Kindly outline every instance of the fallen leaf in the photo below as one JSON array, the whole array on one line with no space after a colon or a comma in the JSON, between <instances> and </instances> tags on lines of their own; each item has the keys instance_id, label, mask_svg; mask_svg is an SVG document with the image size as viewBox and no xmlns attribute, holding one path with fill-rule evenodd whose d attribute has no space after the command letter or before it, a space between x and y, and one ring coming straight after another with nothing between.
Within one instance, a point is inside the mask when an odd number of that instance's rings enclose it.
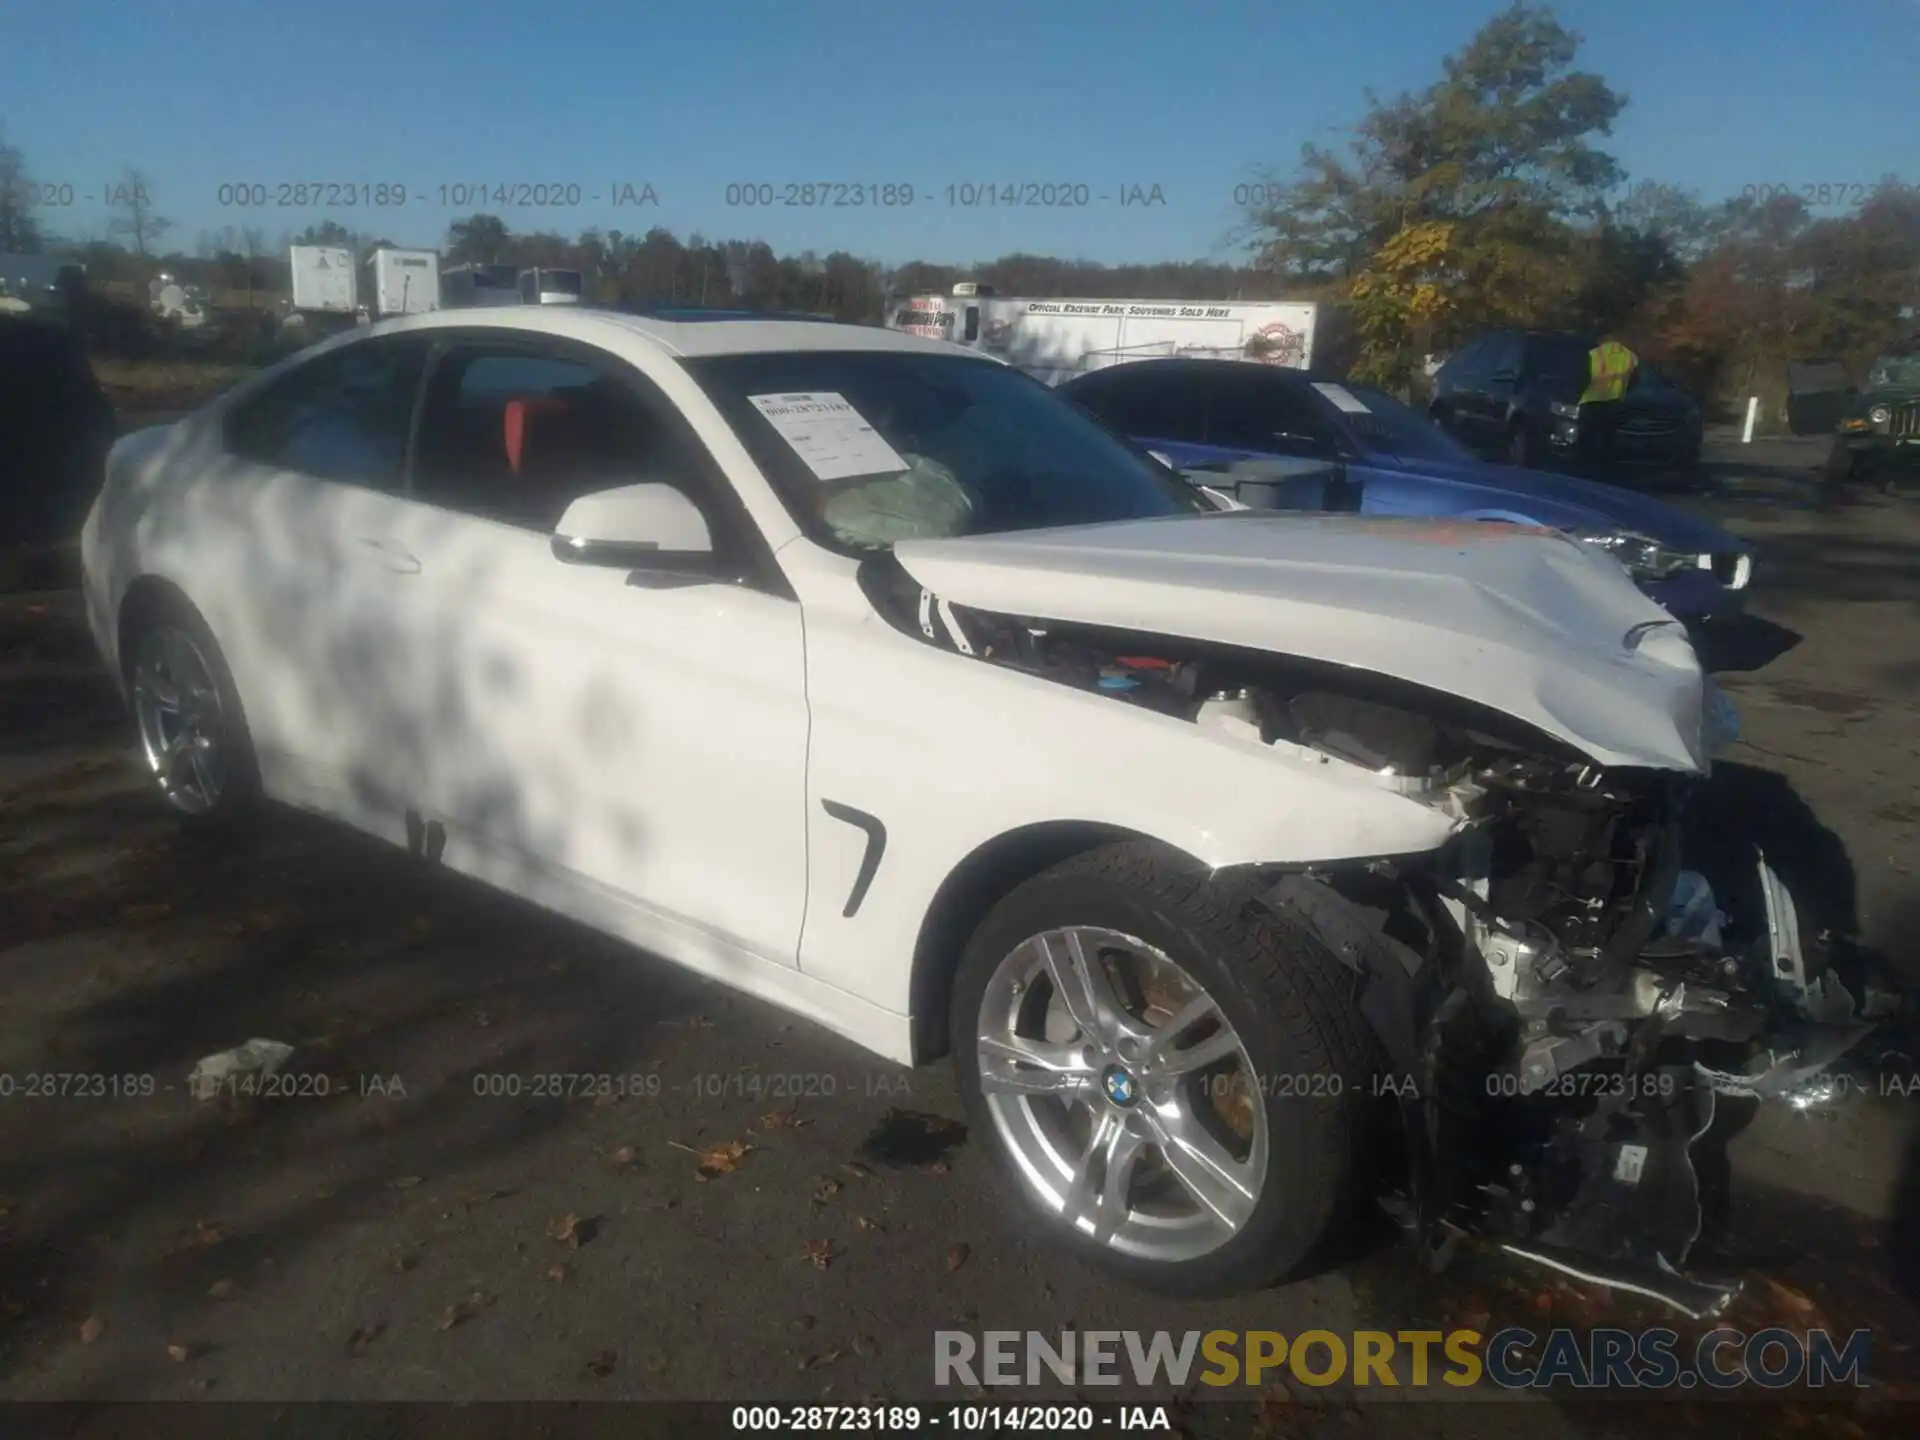
<instances>
[{"instance_id":1,"label":"fallen leaf","mask_svg":"<svg viewBox=\"0 0 1920 1440\"><path fill-rule=\"evenodd\" d=\"M863 1215L856 1218L856 1225L861 1230L871 1232L885 1233L885 1227L883 1223L872 1217Z\"/></svg>"},{"instance_id":2,"label":"fallen leaf","mask_svg":"<svg viewBox=\"0 0 1920 1440\"><path fill-rule=\"evenodd\" d=\"M409 1189L417 1186L422 1183L423 1176L411 1175L395 1179L392 1183L393 1188L400 1189Z\"/></svg>"},{"instance_id":3,"label":"fallen leaf","mask_svg":"<svg viewBox=\"0 0 1920 1440\"><path fill-rule=\"evenodd\" d=\"M620 1166L630 1166L637 1162L638 1156L636 1149L631 1145L622 1145L610 1153L608 1157L611 1162Z\"/></svg>"},{"instance_id":4,"label":"fallen leaf","mask_svg":"<svg viewBox=\"0 0 1920 1440\"><path fill-rule=\"evenodd\" d=\"M185 1363L193 1357L194 1351L190 1345L181 1343L173 1343L166 1346L167 1355L176 1363Z\"/></svg>"},{"instance_id":5,"label":"fallen leaf","mask_svg":"<svg viewBox=\"0 0 1920 1440\"><path fill-rule=\"evenodd\" d=\"M952 1244L948 1249L946 1256L946 1265L949 1272L956 1271L966 1263L970 1253L970 1248L965 1242Z\"/></svg>"},{"instance_id":6,"label":"fallen leaf","mask_svg":"<svg viewBox=\"0 0 1920 1440\"><path fill-rule=\"evenodd\" d=\"M504 1197L504 1192L493 1189L460 1189L455 1196L456 1202L467 1208L473 1208Z\"/></svg>"},{"instance_id":7,"label":"fallen leaf","mask_svg":"<svg viewBox=\"0 0 1920 1440\"><path fill-rule=\"evenodd\" d=\"M811 1122L797 1117L797 1105L784 1111L772 1111L760 1116L760 1126L763 1131L770 1131L785 1128L801 1128Z\"/></svg>"},{"instance_id":8,"label":"fallen leaf","mask_svg":"<svg viewBox=\"0 0 1920 1440\"><path fill-rule=\"evenodd\" d=\"M587 1372L596 1377L604 1377L612 1372L618 1359L614 1351L604 1349L595 1352L586 1362Z\"/></svg>"},{"instance_id":9,"label":"fallen leaf","mask_svg":"<svg viewBox=\"0 0 1920 1440\"><path fill-rule=\"evenodd\" d=\"M1770 1278L1763 1277L1773 1300L1796 1317L1804 1320L1816 1314L1818 1309L1816 1302L1804 1293L1787 1286Z\"/></svg>"},{"instance_id":10,"label":"fallen leaf","mask_svg":"<svg viewBox=\"0 0 1920 1440\"><path fill-rule=\"evenodd\" d=\"M870 1358L876 1353L877 1347L872 1338L867 1336L859 1336L852 1341L852 1348L856 1356L860 1358Z\"/></svg>"},{"instance_id":11,"label":"fallen leaf","mask_svg":"<svg viewBox=\"0 0 1920 1440\"><path fill-rule=\"evenodd\" d=\"M448 1307L436 1325L443 1331L452 1329L493 1304L495 1297L476 1290L466 1299Z\"/></svg>"},{"instance_id":12,"label":"fallen leaf","mask_svg":"<svg viewBox=\"0 0 1920 1440\"><path fill-rule=\"evenodd\" d=\"M932 1173L939 1174L945 1174L949 1173L950 1168L947 1162L942 1159L936 1159L927 1167Z\"/></svg>"},{"instance_id":13,"label":"fallen leaf","mask_svg":"<svg viewBox=\"0 0 1920 1440\"><path fill-rule=\"evenodd\" d=\"M736 1140L721 1143L702 1150L672 1142L675 1146L695 1155L698 1161L696 1174L698 1178L707 1179L738 1170L741 1160L755 1148L744 1142Z\"/></svg>"},{"instance_id":14,"label":"fallen leaf","mask_svg":"<svg viewBox=\"0 0 1920 1440\"><path fill-rule=\"evenodd\" d=\"M597 1093L592 1102L592 1108L605 1108L619 1102L621 1096L610 1091Z\"/></svg>"},{"instance_id":15,"label":"fallen leaf","mask_svg":"<svg viewBox=\"0 0 1920 1440\"><path fill-rule=\"evenodd\" d=\"M571 1265L564 1262L556 1262L548 1267L546 1274L549 1281L558 1284L563 1284L570 1278L572 1271Z\"/></svg>"},{"instance_id":16,"label":"fallen leaf","mask_svg":"<svg viewBox=\"0 0 1920 1440\"><path fill-rule=\"evenodd\" d=\"M546 1234L552 1239L577 1249L583 1241L590 1222L573 1213L569 1213L550 1222Z\"/></svg>"},{"instance_id":17,"label":"fallen leaf","mask_svg":"<svg viewBox=\"0 0 1920 1440\"><path fill-rule=\"evenodd\" d=\"M873 1177L873 1171L867 1167L856 1162L844 1162L840 1168L847 1174L856 1179L865 1179Z\"/></svg>"},{"instance_id":18,"label":"fallen leaf","mask_svg":"<svg viewBox=\"0 0 1920 1440\"><path fill-rule=\"evenodd\" d=\"M841 1252L837 1250L831 1240L806 1241L802 1248L801 1257L807 1260L820 1270L826 1270L834 1258L838 1258Z\"/></svg>"},{"instance_id":19,"label":"fallen leaf","mask_svg":"<svg viewBox=\"0 0 1920 1440\"><path fill-rule=\"evenodd\" d=\"M228 1298L232 1293L235 1287L234 1281L229 1278L223 1278L215 1281L209 1288L208 1295L213 1298L220 1299Z\"/></svg>"},{"instance_id":20,"label":"fallen leaf","mask_svg":"<svg viewBox=\"0 0 1920 1440\"><path fill-rule=\"evenodd\" d=\"M830 1179L821 1179L813 1186L812 1197L816 1203L825 1203L838 1193L841 1188L838 1182Z\"/></svg>"},{"instance_id":21,"label":"fallen leaf","mask_svg":"<svg viewBox=\"0 0 1920 1440\"><path fill-rule=\"evenodd\" d=\"M91 1315L79 1326L79 1338L83 1344L91 1345L95 1343L103 1332L105 1327L104 1323L98 1315Z\"/></svg>"},{"instance_id":22,"label":"fallen leaf","mask_svg":"<svg viewBox=\"0 0 1920 1440\"><path fill-rule=\"evenodd\" d=\"M808 1357L802 1360L797 1367L800 1372L830 1364L840 1358L843 1352L836 1348L819 1355Z\"/></svg>"},{"instance_id":23,"label":"fallen leaf","mask_svg":"<svg viewBox=\"0 0 1920 1440\"><path fill-rule=\"evenodd\" d=\"M224 1236L220 1225L197 1219L194 1226L193 1234L187 1238L187 1244L195 1246L208 1247L219 1243Z\"/></svg>"},{"instance_id":24,"label":"fallen leaf","mask_svg":"<svg viewBox=\"0 0 1920 1440\"><path fill-rule=\"evenodd\" d=\"M349 1335L345 1347L345 1353L350 1357L356 1357L364 1353L371 1343L383 1333L386 1327L384 1321L357 1328Z\"/></svg>"}]
</instances>

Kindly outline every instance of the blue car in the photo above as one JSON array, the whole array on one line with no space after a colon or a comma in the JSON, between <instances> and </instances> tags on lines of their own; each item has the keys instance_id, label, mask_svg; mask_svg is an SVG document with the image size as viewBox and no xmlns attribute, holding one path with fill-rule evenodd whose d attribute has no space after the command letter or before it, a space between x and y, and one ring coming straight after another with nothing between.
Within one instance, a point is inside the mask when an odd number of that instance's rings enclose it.
<instances>
[{"instance_id":1,"label":"blue car","mask_svg":"<svg viewBox=\"0 0 1920 1440\"><path fill-rule=\"evenodd\" d=\"M1482 461L1412 408L1379 390L1294 370L1231 360L1167 359L1121 363L1078 376L1058 386L1060 393L1198 482L1259 508L1294 508L1376 515L1512 521L1561 530L1613 552L1648 595L1678 617L1693 623L1738 614L1752 573L1751 550L1723 528L1651 496L1589 480Z\"/></svg>"}]
</instances>

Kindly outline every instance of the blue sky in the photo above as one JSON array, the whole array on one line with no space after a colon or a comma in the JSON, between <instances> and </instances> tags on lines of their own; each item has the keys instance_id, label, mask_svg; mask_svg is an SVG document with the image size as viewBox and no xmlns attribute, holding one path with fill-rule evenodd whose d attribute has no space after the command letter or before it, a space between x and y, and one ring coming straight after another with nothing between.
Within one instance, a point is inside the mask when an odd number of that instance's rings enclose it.
<instances>
[{"instance_id":1,"label":"blue sky","mask_svg":"<svg viewBox=\"0 0 1920 1440\"><path fill-rule=\"evenodd\" d=\"M667 228L717 238L764 238L779 251L848 249L873 259L972 261L1019 249L1111 261L1234 257L1235 185L1290 169L1303 141L1335 142L1364 109L1363 93L1421 88L1499 5L1496 0L968 0L702 0L682 6L566 0L539 3L235 0L16 0L5 8L6 66L0 121L41 185L73 205L42 213L50 230L82 237L105 232L104 189L130 163L146 172L175 244L227 225L258 225L271 241L324 215L404 243L439 244L461 186L544 183L577 206L498 209L513 229ZM1868 183L1889 172L1920 184L1920 0L1617 0L1559 10L1587 38L1580 61L1629 97L1611 146L1633 177L1680 183L1715 199L1757 184ZM221 204L221 185L300 183L405 186L404 208L241 208ZM728 205L728 185L809 182L912 185L914 204L844 208ZM1085 185L1087 208L989 208L946 186ZM658 204L613 204L650 184Z\"/></svg>"}]
</instances>

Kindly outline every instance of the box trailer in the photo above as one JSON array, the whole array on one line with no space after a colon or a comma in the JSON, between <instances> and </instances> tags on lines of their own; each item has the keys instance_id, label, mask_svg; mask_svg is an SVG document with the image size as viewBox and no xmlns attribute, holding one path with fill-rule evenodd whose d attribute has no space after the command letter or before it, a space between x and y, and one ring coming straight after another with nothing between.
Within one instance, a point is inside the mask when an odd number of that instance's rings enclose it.
<instances>
[{"instance_id":1,"label":"box trailer","mask_svg":"<svg viewBox=\"0 0 1920 1440\"><path fill-rule=\"evenodd\" d=\"M580 270L546 267L535 267L521 271L519 277L520 298L524 304L581 304L584 292L584 278Z\"/></svg>"},{"instance_id":2,"label":"box trailer","mask_svg":"<svg viewBox=\"0 0 1920 1440\"><path fill-rule=\"evenodd\" d=\"M521 303L518 268L511 264L481 264L467 263L446 268L440 272L440 304L446 308L483 306L516 305Z\"/></svg>"},{"instance_id":3,"label":"box trailer","mask_svg":"<svg viewBox=\"0 0 1920 1440\"><path fill-rule=\"evenodd\" d=\"M1311 302L1199 302L1180 300L1001 298L972 287L956 287L953 295L918 295L902 300L888 313L888 327L979 348L1053 385L1091 369L1134 360L1171 357L1226 358L1305 369L1312 366L1319 306Z\"/></svg>"},{"instance_id":4,"label":"box trailer","mask_svg":"<svg viewBox=\"0 0 1920 1440\"><path fill-rule=\"evenodd\" d=\"M290 248L291 286L291 307L294 311L353 316L359 304L356 270L352 252L346 248L325 246L295 245Z\"/></svg>"},{"instance_id":5,"label":"box trailer","mask_svg":"<svg viewBox=\"0 0 1920 1440\"><path fill-rule=\"evenodd\" d=\"M441 301L441 285L438 253L430 250L391 248L378 248L368 257L367 265L371 278L372 311L375 318L423 313L439 309Z\"/></svg>"}]
</instances>

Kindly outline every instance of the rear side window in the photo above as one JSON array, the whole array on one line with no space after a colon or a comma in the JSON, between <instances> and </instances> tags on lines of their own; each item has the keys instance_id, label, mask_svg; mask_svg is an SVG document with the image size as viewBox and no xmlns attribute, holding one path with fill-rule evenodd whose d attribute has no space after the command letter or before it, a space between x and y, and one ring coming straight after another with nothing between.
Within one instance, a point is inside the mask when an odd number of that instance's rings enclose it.
<instances>
[{"instance_id":1,"label":"rear side window","mask_svg":"<svg viewBox=\"0 0 1920 1440\"><path fill-rule=\"evenodd\" d=\"M1325 417L1305 386L1291 383L1263 367L1234 367L1247 373L1223 373L1211 394L1206 443L1216 446L1317 458L1333 456L1338 451L1339 433Z\"/></svg>"},{"instance_id":2,"label":"rear side window","mask_svg":"<svg viewBox=\"0 0 1920 1440\"><path fill-rule=\"evenodd\" d=\"M327 480L396 492L403 482L410 425L426 353L426 342L418 337L396 336L350 344L307 362L237 408L226 423L227 451L246 460Z\"/></svg>"},{"instance_id":3,"label":"rear side window","mask_svg":"<svg viewBox=\"0 0 1920 1440\"><path fill-rule=\"evenodd\" d=\"M1482 366L1483 378L1490 379L1504 372L1509 379L1518 377L1521 367L1524 347L1520 335L1499 334L1491 338Z\"/></svg>"},{"instance_id":4,"label":"rear side window","mask_svg":"<svg viewBox=\"0 0 1920 1440\"><path fill-rule=\"evenodd\" d=\"M1093 378L1077 382L1062 392L1114 430L1136 440L1202 443L1205 428L1206 394L1204 377L1192 372L1139 368L1123 364L1097 371Z\"/></svg>"}]
</instances>

